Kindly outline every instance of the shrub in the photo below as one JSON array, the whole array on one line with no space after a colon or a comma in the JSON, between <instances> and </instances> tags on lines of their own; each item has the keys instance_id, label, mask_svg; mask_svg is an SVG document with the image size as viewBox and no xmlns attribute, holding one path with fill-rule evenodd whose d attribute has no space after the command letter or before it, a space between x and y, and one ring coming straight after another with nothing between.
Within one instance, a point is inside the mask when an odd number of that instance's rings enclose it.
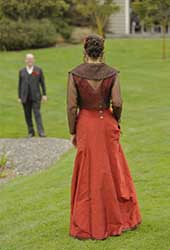
<instances>
[{"instance_id":1,"label":"shrub","mask_svg":"<svg viewBox=\"0 0 170 250\"><path fill-rule=\"evenodd\" d=\"M65 40L69 40L73 29L74 28L70 25L69 25L67 20L65 18L64 22L63 19L59 18L55 18L57 19L51 19L51 20L53 23L56 29L57 34L61 34L61 35Z\"/></svg>"},{"instance_id":2,"label":"shrub","mask_svg":"<svg viewBox=\"0 0 170 250\"><path fill-rule=\"evenodd\" d=\"M72 5L72 1L75 1L73 0L49 0L45 1L39 0L0 0L0 9L2 12L4 17L14 21L17 21L21 19L24 23L28 20L32 19L37 20L38 24L43 18L47 19L51 21L55 27L57 33L60 33L63 37L65 39L69 39L71 33L71 29L69 23L69 21L66 15L70 5Z\"/></svg>"},{"instance_id":3,"label":"shrub","mask_svg":"<svg viewBox=\"0 0 170 250\"><path fill-rule=\"evenodd\" d=\"M73 31L71 35L70 40L72 43L81 43L84 39L85 37L93 33L93 30L91 28L87 27L74 27Z\"/></svg>"},{"instance_id":4,"label":"shrub","mask_svg":"<svg viewBox=\"0 0 170 250\"><path fill-rule=\"evenodd\" d=\"M51 22L50 20L46 19L38 20L32 19L24 22L21 20L16 21L5 18L4 18L0 20L0 49L3 50L18 50L32 48L37 48L48 47L54 45L56 42L56 30L54 26Z\"/></svg>"},{"instance_id":5,"label":"shrub","mask_svg":"<svg viewBox=\"0 0 170 250\"><path fill-rule=\"evenodd\" d=\"M49 18L53 18L58 17L62 18L64 13L68 8L69 6L66 2L65 0L48 0L44 1L40 0L0 0L0 8L2 11L3 15L7 18L14 20L18 20L20 18L25 21L31 18L36 19Z\"/></svg>"},{"instance_id":6,"label":"shrub","mask_svg":"<svg viewBox=\"0 0 170 250\"><path fill-rule=\"evenodd\" d=\"M13 163L14 162L8 159L8 154L5 149L4 147L2 153L0 156L0 178L4 178L8 176L13 176L16 174L13 171L15 167Z\"/></svg>"}]
</instances>

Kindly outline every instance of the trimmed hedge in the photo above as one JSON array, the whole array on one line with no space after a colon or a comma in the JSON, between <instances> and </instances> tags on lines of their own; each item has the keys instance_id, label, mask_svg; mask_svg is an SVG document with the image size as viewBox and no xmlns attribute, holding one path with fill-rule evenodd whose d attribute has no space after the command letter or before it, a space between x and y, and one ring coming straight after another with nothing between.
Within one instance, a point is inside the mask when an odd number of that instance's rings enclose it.
<instances>
[{"instance_id":1,"label":"trimmed hedge","mask_svg":"<svg viewBox=\"0 0 170 250\"><path fill-rule=\"evenodd\" d=\"M11 20L11 19L4 18L0 20L0 50L19 50L31 48L39 48L48 47L52 46L56 44L56 36L57 36L55 27L54 26L51 21L47 19L43 19L39 20L33 19L28 21L24 21L20 20L16 21Z\"/></svg>"}]
</instances>

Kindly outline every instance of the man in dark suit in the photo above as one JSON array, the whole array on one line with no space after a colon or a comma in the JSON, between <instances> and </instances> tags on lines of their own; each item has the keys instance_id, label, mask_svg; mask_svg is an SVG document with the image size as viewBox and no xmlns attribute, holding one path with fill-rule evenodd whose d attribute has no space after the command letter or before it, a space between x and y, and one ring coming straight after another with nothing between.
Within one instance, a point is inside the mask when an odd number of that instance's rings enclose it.
<instances>
[{"instance_id":1,"label":"man in dark suit","mask_svg":"<svg viewBox=\"0 0 170 250\"><path fill-rule=\"evenodd\" d=\"M41 105L41 101L47 101L46 90L46 89L43 72L41 68L37 66L34 65L34 55L32 54L27 54L25 59L26 67L25 67L19 71L18 93L18 100L23 106L26 121L28 129L28 136L29 138L34 136L35 134L32 118L32 110L34 113L35 119L39 136L41 137L45 137L44 129L43 127L40 109Z\"/></svg>"}]
</instances>

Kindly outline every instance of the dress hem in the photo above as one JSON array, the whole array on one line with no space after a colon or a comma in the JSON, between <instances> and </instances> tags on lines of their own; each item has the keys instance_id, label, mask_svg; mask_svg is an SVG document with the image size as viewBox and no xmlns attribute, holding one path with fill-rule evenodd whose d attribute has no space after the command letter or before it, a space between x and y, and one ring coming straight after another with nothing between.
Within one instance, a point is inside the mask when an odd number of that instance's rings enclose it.
<instances>
[{"instance_id":1,"label":"dress hem","mask_svg":"<svg viewBox=\"0 0 170 250\"><path fill-rule=\"evenodd\" d=\"M80 237L76 235L74 235L70 233L69 234L70 237L81 240L91 240L89 239L94 240L104 240L110 237L115 236L121 236L124 232L136 230L142 222L141 220L140 222L139 222L132 226L128 228L121 229L119 233L114 232L109 234L108 236L104 237Z\"/></svg>"}]
</instances>

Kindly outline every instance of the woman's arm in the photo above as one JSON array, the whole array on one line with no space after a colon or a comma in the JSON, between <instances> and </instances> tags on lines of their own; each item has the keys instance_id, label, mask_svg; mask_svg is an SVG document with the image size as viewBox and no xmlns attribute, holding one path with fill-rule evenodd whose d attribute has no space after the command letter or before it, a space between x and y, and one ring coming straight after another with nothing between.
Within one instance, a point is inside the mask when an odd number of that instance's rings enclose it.
<instances>
[{"instance_id":1,"label":"woman's arm","mask_svg":"<svg viewBox=\"0 0 170 250\"><path fill-rule=\"evenodd\" d=\"M77 95L77 91L73 77L71 73L70 72L68 76L67 89L67 114L69 129L70 134L73 135L76 133L76 128L77 112L78 108Z\"/></svg>"},{"instance_id":2,"label":"woman's arm","mask_svg":"<svg viewBox=\"0 0 170 250\"><path fill-rule=\"evenodd\" d=\"M117 121L119 124L120 122L120 120L122 111L122 107L123 101L121 95L120 82L118 74L117 74L115 79L113 85L111 92L111 102L113 115Z\"/></svg>"}]
</instances>

